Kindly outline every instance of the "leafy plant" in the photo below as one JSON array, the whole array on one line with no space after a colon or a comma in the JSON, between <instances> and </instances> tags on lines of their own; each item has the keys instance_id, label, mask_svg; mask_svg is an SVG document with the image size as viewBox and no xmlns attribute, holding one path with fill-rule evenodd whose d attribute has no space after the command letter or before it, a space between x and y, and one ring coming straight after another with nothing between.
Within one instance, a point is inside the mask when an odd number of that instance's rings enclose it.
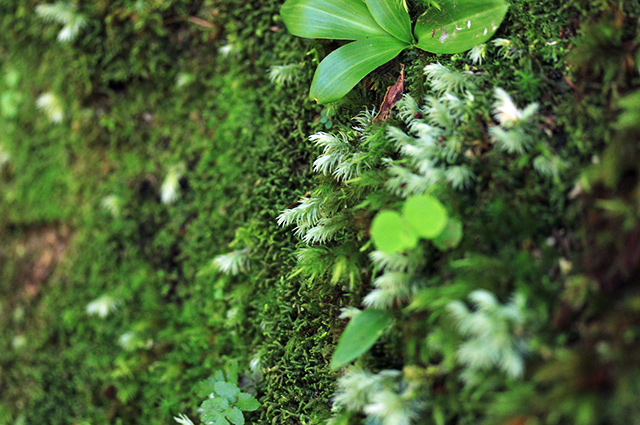
<instances>
[{"instance_id":1,"label":"leafy plant","mask_svg":"<svg viewBox=\"0 0 640 425\"><path fill-rule=\"evenodd\" d=\"M299 37L333 39L354 41L339 48L327 56L318 66L311 85L310 96L321 104L332 102L344 96L367 74L397 56L403 50L414 47L433 53L459 53L470 49L489 40L503 20L507 10L507 5L504 0L444 0L431 7L419 17L413 30L405 0L313 0L287 0L281 9L281 15L290 33Z\"/></svg>"},{"instance_id":2,"label":"leafy plant","mask_svg":"<svg viewBox=\"0 0 640 425\"><path fill-rule=\"evenodd\" d=\"M245 422L243 411L255 411L259 406L259 402L250 394L241 391L237 384L237 377L235 373L229 373L225 376L224 372L218 371L212 377L198 384L198 394L203 397L208 397L200 406L201 419L204 424L219 425L243 425ZM192 423L185 415L181 415L175 418L176 422L186 425L191 425Z\"/></svg>"},{"instance_id":3,"label":"leafy plant","mask_svg":"<svg viewBox=\"0 0 640 425\"><path fill-rule=\"evenodd\" d=\"M401 214L395 211L385 210L377 214L373 221L371 228L371 236L377 249L390 254L407 250L416 247L419 238L436 239L438 247L444 249L455 247L462 237L461 223L454 219L450 219L444 206L434 197L427 195L411 196L404 204Z\"/></svg>"},{"instance_id":4,"label":"leafy plant","mask_svg":"<svg viewBox=\"0 0 640 425\"><path fill-rule=\"evenodd\" d=\"M379 338L385 330L391 323L392 318L390 312L382 310L369 309L358 313L351 320L345 329L331 360L331 368L335 370L345 365L358 357L367 351Z\"/></svg>"}]
</instances>

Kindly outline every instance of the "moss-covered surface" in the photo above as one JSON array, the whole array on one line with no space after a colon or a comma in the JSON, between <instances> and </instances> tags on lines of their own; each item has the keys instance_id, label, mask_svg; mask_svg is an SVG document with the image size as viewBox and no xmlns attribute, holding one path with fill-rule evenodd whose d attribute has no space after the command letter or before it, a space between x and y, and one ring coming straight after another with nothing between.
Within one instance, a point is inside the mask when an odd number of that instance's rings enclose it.
<instances>
[{"instance_id":1,"label":"moss-covered surface","mask_svg":"<svg viewBox=\"0 0 640 425\"><path fill-rule=\"evenodd\" d=\"M640 340L638 209L638 162L640 4L632 1L570 0L511 0L508 15L496 36L511 43L504 49L489 42L483 64L474 64L467 54L438 56L411 50L372 74L341 102L323 108L306 98L315 66L338 43L290 37L277 14L281 1L75 1L89 23L74 42L56 42L60 26L37 17L33 0L0 0L0 211L0 423L95 424L169 424L178 413L185 413L197 423L198 383L218 370L240 370L240 385L257 397L262 406L245 417L256 424L320 424L334 415L336 423L404 424L408 417L421 424L524 423L639 424ZM426 241L407 254L411 294L388 299L395 323L358 364L367 371L400 370L387 390L404 396L405 417L375 416L373 393L364 409L330 401L334 393L349 394L344 370L330 371L329 361L346 322L339 319L341 308L360 307L384 268L370 259L369 224L379 209L398 209L414 189L394 173L394 166L419 174L412 160L388 132L390 126L406 132L419 122L439 127L454 142L441 161L444 172L461 165L476 177L462 188L444 182L428 188L463 225L464 238L456 248L442 252ZM508 337L523 343L524 373L509 373L508 361L499 355L486 367L468 363L458 349L473 339L451 318L451 301L467 302L471 292L488 290L504 305L516 294L527 301ZM537 101L539 109L528 128L524 154L501 149L489 132L498 123L492 111L496 87L506 90L520 108ZM464 80L473 96L448 126L428 112L424 95L441 98L423 68L437 61ZM352 117L381 104L385 89L396 80L401 63L406 66L406 91L423 109L409 118L396 115L385 125L372 126L364 114L358 131ZM324 151L308 138L318 131L344 134L350 145L344 159L361 165L348 180L313 172L313 162ZM311 248L295 234L296 225L279 226L276 217L310 199L318 200L320 214L335 228L325 240L313 240ZM248 268L237 275L225 275L211 263L217 256L239 250L248 255ZM56 124L36 103L44 93L54 93L65 116ZM269 80L270 66L295 64L294 80L282 86ZM88 304L106 295L117 304L105 318L87 314ZM178 169L178 199L172 203L161 202L162 185ZM426 6L410 3L414 16Z\"/></svg>"}]
</instances>

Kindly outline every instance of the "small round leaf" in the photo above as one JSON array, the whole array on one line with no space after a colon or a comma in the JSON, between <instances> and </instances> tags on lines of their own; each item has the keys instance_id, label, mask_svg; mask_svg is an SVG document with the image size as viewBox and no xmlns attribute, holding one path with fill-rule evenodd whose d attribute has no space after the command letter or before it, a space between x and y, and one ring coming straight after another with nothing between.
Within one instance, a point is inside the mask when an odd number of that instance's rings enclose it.
<instances>
[{"instance_id":1,"label":"small round leaf","mask_svg":"<svg viewBox=\"0 0 640 425\"><path fill-rule=\"evenodd\" d=\"M444 206L434 197L427 195L413 196L406 201L403 207L403 216L419 236L430 239L437 237L444 229L448 220L448 215Z\"/></svg>"},{"instance_id":2,"label":"small round leaf","mask_svg":"<svg viewBox=\"0 0 640 425\"><path fill-rule=\"evenodd\" d=\"M393 253L398 252L415 247L419 238L405 222L400 215L400 214L394 211L385 210L377 214L373 221L371 228L371 236L375 245L378 250L389 253Z\"/></svg>"}]
</instances>

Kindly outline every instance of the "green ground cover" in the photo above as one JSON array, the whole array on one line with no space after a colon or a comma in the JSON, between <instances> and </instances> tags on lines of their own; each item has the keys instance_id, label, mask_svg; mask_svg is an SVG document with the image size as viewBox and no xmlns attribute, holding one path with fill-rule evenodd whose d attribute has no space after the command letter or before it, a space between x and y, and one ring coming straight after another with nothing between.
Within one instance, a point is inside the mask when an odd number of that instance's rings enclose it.
<instances>
[{"instance_id":1,"label":"green ground cover","mask_svg":"<svg viewBox=\"0 0 640 425\"><path fill-rule=\"evenodd\" d=\"M636 1L588 0L511 0L507 18L492 41L471 55L438 55L410 50L370 75L342 101L321 107L308 100L308 89L317 63L341 43L298 39L288 34L278 14L282 1L158 1L104 0L72 3L73 11L87 20L77 37L67 43L56 40L64 26L41 18L31 0L0 0L0 424L170 424L181 413L200 423L199 404L212 411L238 397L235 387L259 400L233 423L280 424L491 424L575 423L580 425L640 423L640 318L638 217L640 6ZM370 239L371 222L381 209L400 211L407 198L424 192L435 196L462 225L462 240L440 250L426 238L400 255L377 252ZM354 366L331 370L331 357L354 309L383 310L392 323ZM401 64L406 67L405 97L385 124L371 122L386 90L399 76ZM430 2L409 2L412 18Z\"/></svg>"}]
</instances>

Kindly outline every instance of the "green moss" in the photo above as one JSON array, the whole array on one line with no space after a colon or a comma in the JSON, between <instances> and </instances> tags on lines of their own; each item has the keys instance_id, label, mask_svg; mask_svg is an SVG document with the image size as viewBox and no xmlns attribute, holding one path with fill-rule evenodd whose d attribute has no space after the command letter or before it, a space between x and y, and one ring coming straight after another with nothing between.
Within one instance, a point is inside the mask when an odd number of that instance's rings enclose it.
<instances>
[{"instance_id":1,"label":"green moss","mask_svg":"<svg viewBox=\"0 0 640 425\"><path fill-rule=\"evenodd\" d=\"M638 269L624 252L634 249L635 167L637 151L624 148L636 131L614 129L618 99L638 88L637 68L631 66L638 50L637 6L598 1L514 0L497 37L510 40L513 51L507 56L489 42L485 63L474 65L466 55L437 56L415 51L403 53L390 67L377 70L340 103L324 109L308 102L307 93L314 68L336 43L304 41L286 34L275 0L256 1L150 2L118 1L78 2L78 8L91 22L78 39L65 45L57 42L58 25L45 23L33 13L33 1L0 1L0 75L16 69L21 75L16 88L0 78L0 94L14 89L23 95L16 117L0 116L0 146L10 154L8 166L0 169L0 422L167 424L180 412L197 418L197 383L219 369L239 368L241 386L255 392L262 408L245 416L254 423L319 424L329 418L337 377L327 366L344 325L338 318L341 308L360 306L380 271L370 262L369 228L377 210L400 207L403 196L386 190L390 175L383 158L402 159L385 127L374 127L363 137L353 130L351 117L382 102L385 87L394 83L401 63L406 66L407 91L422 105L424 95L433 95L422 68L437 61L451 69L474 72L475 96L467 122L455 131L477 155L466 163L477 178L470 190L437 187L434 193L463 224L464 236L459 247L443 253L423 240L411 262L426 284L411 306L393 305L396 325L359 362L371 370L402 369L404 382L415 383L429 403L420 416L422 422L461 423L519 420L553 422L553 415L573 423L629 423L636 398L632 377L637 376L637 297L629 286L612 290L597 285ZM523 381L510 380L494 370L485 371L483 386L465 386L459 379L465 368L456 363L455 352L462 339L445 313L445 301L464 300L475 289L491 290L503 304L515 290L527 296L533 325L526 332L534 346ZM495 86L505 89L519 106L539 102L539 120L533 130L544 141L522 156L503 153L490 142L487 127L496 124L491 111ZM320 131L343 132L367 166L356 180L342 181L312 173L312 164L321 151L307 137ZM318 198L338 229L333 239L308 249L291 227L279 227L275 219L285 209L295 207L305 196ZM245 248L249 256L249 271L228 277L211 265L216 256ZM50 254L26 242L43 240L50 230L64 243L64 255L49 262L43 278L35 273ZM35 105L39 96L49 91L60 97L65 117L56 125ZM176 166L183 167L177 203L164 205L160 196L166 175ZM556 178L544 178L532 166L539 155L560 159L565 166ZM86 314L87 305L105 294L121 302L105 319ZM300 64L291 83L280 85L268 81L269 66ZM595 190L580 202L568 195L582 174ZM570 386L594 369L607 378L582 391ZM586 264L604 251L602 264L622 264L626 269L610 271ZM584 173L594 157L630 173L595 168ZM249 370L250 360L259 360L260 380ZM585 220L604 199L610 214L599 212ZM574 264L568 276L558 265L561 258ZM110 211L102 202L111 195L117 208ZM227 55L218 52L225 45L233 46ZM404 126L396 116L389 124Z\"/></svg>"}]
</instances>

